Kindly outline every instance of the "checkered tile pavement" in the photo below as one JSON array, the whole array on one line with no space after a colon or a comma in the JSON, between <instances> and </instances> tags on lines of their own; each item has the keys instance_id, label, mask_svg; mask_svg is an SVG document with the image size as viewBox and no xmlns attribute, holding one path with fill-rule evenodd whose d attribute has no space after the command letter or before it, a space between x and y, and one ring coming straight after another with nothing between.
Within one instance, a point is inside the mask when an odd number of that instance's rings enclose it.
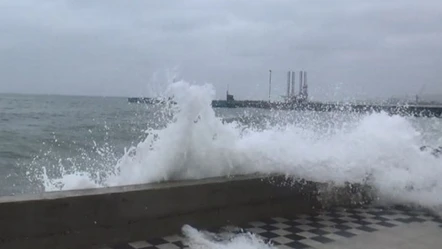
<instances>
[{"instance_id":1,"label":"checkered tile pavement","mask_svg":"<svg viewBox=\"0 0 442 249\"><path fill-rule=\"evenodd\" d=\"M259 221L251 222L233 230L228 228L228 230L235 233L239 233L250 232L281 249L296 248L314 248L316 246L340 240L347 239L367 233L371 233L413 222L437 222L442 229L442 219L432 215L427 212L401 208L368 207L352 209L337 208L310 215L300 215L292 217L277 217ZM111 249L171 249L186 248L186 242L184 238L178 235L174 235L166 237L135 242L107 247ZM209 231L216 233L224 229Z\"/></svg>"}]
</instances>

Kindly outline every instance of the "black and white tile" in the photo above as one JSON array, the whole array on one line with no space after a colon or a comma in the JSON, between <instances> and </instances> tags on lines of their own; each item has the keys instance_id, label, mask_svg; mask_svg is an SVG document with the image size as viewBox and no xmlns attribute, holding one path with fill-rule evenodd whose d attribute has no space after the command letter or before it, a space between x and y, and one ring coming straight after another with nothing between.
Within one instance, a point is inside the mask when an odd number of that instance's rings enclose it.
<instances>
[{"instance_id":1,"label":"black and white tile","mask_svg":"<svg viewBox=\"0 0 442 249\"><path fill-rule=\"evenodd\" d=\"M442 219L432 215L428 212L402 208L365 207L352 209L337 208L315 214L307 215L299 215L292 217L277 217L248 223L235 230L230 229L230 231L237 233L251 232L266 241L282 249L295 248L314 248L318 246L337 241L348 239L368 233L375 233L387 229L410 223L419 222L437 222L442 230ZM105 247L111 249L171 249L186 248L186 242L184 238L178 235L175 235L166 237Z\"/></svg>"}]
</instances>

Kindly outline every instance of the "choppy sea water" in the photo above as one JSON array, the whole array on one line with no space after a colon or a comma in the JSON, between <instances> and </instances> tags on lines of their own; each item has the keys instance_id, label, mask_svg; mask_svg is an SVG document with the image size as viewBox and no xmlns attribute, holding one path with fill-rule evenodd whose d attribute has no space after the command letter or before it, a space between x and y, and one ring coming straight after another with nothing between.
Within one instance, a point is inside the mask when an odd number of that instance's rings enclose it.
<instances>
[{"instance_id":1,"label":"choppy sea water","mask_svg":"<svg viewBox=\"0 0 442 249\"><path fill-rule=\"evenodd\" d=\"M442 119L392 116L382 113L372 114L326 113L259 110L255 109L212 109L209 104L214 95L211 86L194 86L182 81L171 85L165 94L173 95L178 104L169 106L152 106L128 103L126 98L11 95L0 95L0 195L7 195L59 190L122 185L180 179L194 179L214 176L253 173L280 173L323 182L362 182L370 174L372 183L384 195L399 202L409 202L441 207L442 173L442 159L420 150L421 145L442 146Z\"/></svg>"},{"instance_id":2,"label":"choppy sea water","mask_svg":"<svg viewBox=\"0 0 442 249\"><path fill-rule=\"evenodd\" d=\"M68 169L75 167L80 169L95 168L99 171L103 165L115 163L112 157L122 157L124 146L129 146L133 143L139 141L148 123L149 112L140 106L128 105L124 98L71 97L61 96L0 95L0 176L0 194L4 195L40 191L42 186L40 181L36 179L45 167L49 175L55 175L60 173L59 165ZM100 155L100 150L106 150L107 154Z\"/></svg>"}]
</instances>

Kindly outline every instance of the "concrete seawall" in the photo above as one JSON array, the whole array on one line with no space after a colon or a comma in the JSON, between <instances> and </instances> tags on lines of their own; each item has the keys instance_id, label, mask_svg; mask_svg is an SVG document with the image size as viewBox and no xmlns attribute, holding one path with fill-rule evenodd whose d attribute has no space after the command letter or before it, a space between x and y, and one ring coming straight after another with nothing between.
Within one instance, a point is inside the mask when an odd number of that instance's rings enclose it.
<instances>
[{"instance_id":1,"label":"concrete seawall","mask_svg":"<svg viewBox=\"0 0 442 249\"><path fill-rule=\"evenodd\" d=\"M216 178L191 181L173 182L84 190L55 192L32 196L4 197L0 199L0 248L19 249L94 248L109 243L141 240L179 232L183 224L187 224L204 229L229 224L238 225L244 222L274 216L287 216L299 213L307 213L315 209L323 208L325 202L331 205L335 202L350 204L362 201L369 201L366 195L361 196L359 190L337 188L335 198L329 198L322 203L319 190L327 188L324 184L301 181L292 183L290 187L276 185L287 180L283 177L239 176L231 178Z\"/></svg>"}]
</instances>

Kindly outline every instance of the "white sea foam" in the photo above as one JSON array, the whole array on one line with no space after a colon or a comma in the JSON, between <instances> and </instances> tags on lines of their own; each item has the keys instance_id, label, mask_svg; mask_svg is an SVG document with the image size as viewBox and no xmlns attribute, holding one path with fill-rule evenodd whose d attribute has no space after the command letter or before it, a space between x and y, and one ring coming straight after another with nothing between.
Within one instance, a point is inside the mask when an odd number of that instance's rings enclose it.
<instances>
[{"instance_id":1,"label":"white sea foam","mask_svg":"<svg viewBox=\"0 0 442 249\"><path fill-rule=\"evenodd\" d=\"M192 227L185 224L182 229L183 234L187 238L189 247L192 249L270 249L277 248L272 245L265 242L252 233L243 233L235 234L226 232L219 234L215 234L203 231L199 231Z\"/></svg>"},{"instance_id":2,"label":"white sea foam","mask_svg":"<svg viewBox=\"0 0 442 249\"><path fill-rule=\"evenodd\" d=\"M165 96L173 96L177 104L172 110L174 118L165 128L148 130L149 136L135 147L130 148L115 166L113 171L118 173L109 176L99 184L88 179L87 174L66 174L60 179L45 179L47 190L62 189L123 185L175 179L195 179L216 176L251 173L281 173L316 181L341 183L348 182L363 182L370 174L370 182L384 198L395 202L420 204L430 207L438 207L442 205L442 159L434 157L431 153L419 151L420 146L429 143L428 136L414 126L409 118L393 116L382 113L353 117L341 125L319 130L315 128L319 121L311 118L311 128L307 119L302 124L284 121L284 116L280 114L274 116L273 121L262 128L245 127L236 122L224 123L215 113L210 104L214 96L214 91L211 85L196 86L183 81L170 84ZM333 120L322 119L322 127L327 127ZM433 121L434 125L441 127L440 120ZM440 142L440 137L432 140ZM281 122L274 121L281 118Z\"/></svg>"}]
</instances>

